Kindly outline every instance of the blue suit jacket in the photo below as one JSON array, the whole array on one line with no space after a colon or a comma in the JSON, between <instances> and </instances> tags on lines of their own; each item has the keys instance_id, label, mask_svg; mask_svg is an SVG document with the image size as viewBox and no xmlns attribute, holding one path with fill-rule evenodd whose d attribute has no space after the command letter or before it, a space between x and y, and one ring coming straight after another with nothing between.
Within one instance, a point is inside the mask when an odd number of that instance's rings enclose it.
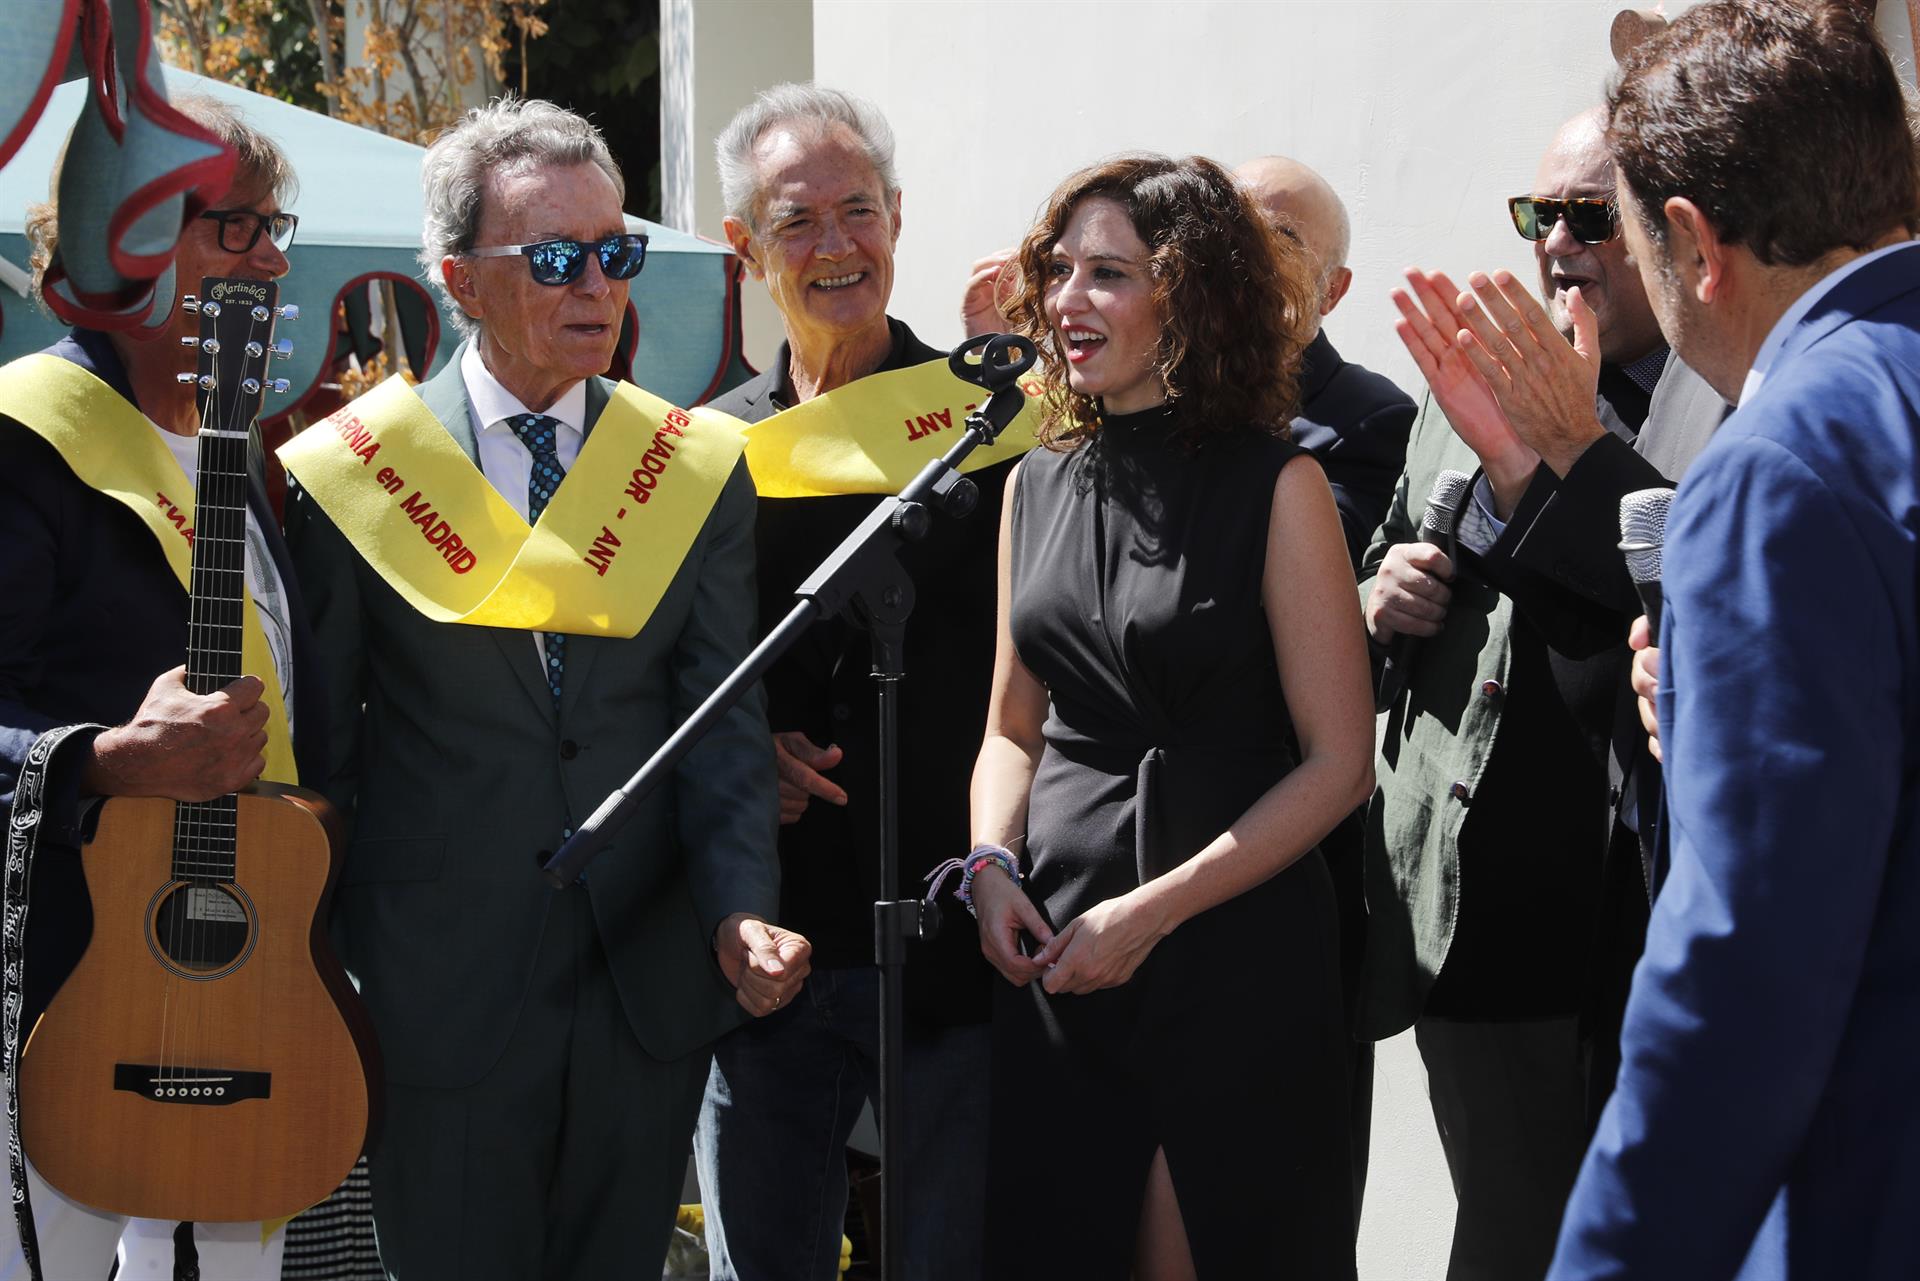
<instances>
[{"instance_id":1,"label":"blue suit jacket","mask_svg":"<svg viewBox=\"0 0 1920 1281\"><path fill-rule=\"evenodd\" d=\"M1723 426L1682 483L1667 536L1661 706L1672 850L1625 1019L1622 1074L1570 1201L1551 1278L1685 1278L1912 1278L1920 1269L1910 1218L1920 1202L1920 756L1920 554L1920 246L1860 269L1827 294L1792 332L1762 387Z\"/></svg>"}]
</instances>

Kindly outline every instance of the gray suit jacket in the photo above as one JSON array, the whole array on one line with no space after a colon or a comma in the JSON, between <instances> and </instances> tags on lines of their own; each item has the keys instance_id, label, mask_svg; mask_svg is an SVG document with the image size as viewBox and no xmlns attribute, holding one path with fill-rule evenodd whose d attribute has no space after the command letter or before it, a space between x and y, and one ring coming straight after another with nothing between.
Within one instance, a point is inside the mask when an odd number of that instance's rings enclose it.
<instances>
[{"instance_id":1,"label":"gray suit jacket","mask_svg":"<svg viewBox=\"0 0 1920 1281\"><path fill-rule=\"evenodd\" d=\"M352 837L336 906L336 936L379 1031L389 1080L454 1088L478 1081L499 1057L518 1018L553 894L540 875L539 858L621 784L747 653L754 633L753 488L743 463L733 475L648 624L631 640L572 636L558 716L528 632L433 622L413 609L365 563L307 493L291 490L287 533L329 677L332 738L327 793L352 819ZM710 941L720 920L739 910L772 918L777 908L776 781L762 702L756 689L681 763L672 783L643 802L574 893L588 893L623 1006L639 1041L656 1058L673 1059L698 1049L740 1021L739 1009L715 962ZM421 397L477 466L476 443L458 355L420 389ZM609 398L611 383L588 383L588 432Z\"/></svg>"}]
</instances>

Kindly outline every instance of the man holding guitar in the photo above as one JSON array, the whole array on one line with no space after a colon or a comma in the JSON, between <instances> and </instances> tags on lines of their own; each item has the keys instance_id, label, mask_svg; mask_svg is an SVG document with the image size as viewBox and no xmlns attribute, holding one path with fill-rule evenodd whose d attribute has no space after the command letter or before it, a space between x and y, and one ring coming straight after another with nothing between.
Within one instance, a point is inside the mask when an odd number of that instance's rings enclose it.
<instances>
[{"instance_id":1,"label":"man holding guitar","mask_svg":"<svg viewBox=\"0 0 1920 1281\"><path fill-rule=\"evenodd\" d=\"M469 335L443 371L415 389L395 378L304 433L280 452L294 478L287 531L327 664L332 740L328 794L354 825L336 909L345 956L379 1031L386 1078L384 1130L369 1155L380 1250L390 1274L416 1281L641 1276L663 1259L714 1039L739 1021L789 1003L808 971L808 941L764 923L778 908L775 762L758 691L729 713L622 829L586 879L556 894L540 875L543 859L654 751L744 657L754 636L753 498L738 422L605 380L647 241L625 225L621 174L593 126L548 102L506 99L475 110L431 146L424 164L423 264Z\"/></svg>"},{"instance_id":2,"label":"man holding guitar","mask_svg":"<svg viewBox=\"0 0 1920 1281\"><path fill-rule=\"evenodd\" d=\"M97 796L145 796L204 803L262 777L270 738L292 743L301 776L319 779L325 713L309 630L271 509L257 480L249 486L247 581L271 659L210 694L190 691L181 662L189 639L189 601L154 523L129 508L129 496L109 494L81 479L90 444L75 424L130 406L146 417L180 467L155 469L157 504L185 471L190 499L199 415L194 387L175 380L191 359L181 340L197 341L196 317L177 307L169 321L139 335L76 329L48 352L0 370L0 673L0 812L12 812L24 773L38 805L40 858L35 865L21 1034L25 1036L85 947L93 922L75 851ZM190 121L239 157L230 188L184 225L174 263L175 294L192 292L204 276L270 280L285 275L295 220L279 208L292 182L292 167L275 145L217 102L199 99L174 103ZM176 1226L103 1213L62 1197L29 1170L42 1273L49 1278L105 1275L124 1229L130 1258L172 1259ZM257 1223L195 1224L193 1238L206 1276L277 1278L284 1233L264 1234ZM21 366L50 356L67 363L54 376L70 421L48 424L46 385L22 376ZM49 205L33 214L37 285L53 253L54 211ZM0 1276L24 1276L14 1217L0 1214ZM49 755L30 761L30 749L44 734L72 726ZM276 781L294 784L291 765L276 762ZM287 724L269 726L269 706L284 707Z\"/></svg>"}]
</instances>

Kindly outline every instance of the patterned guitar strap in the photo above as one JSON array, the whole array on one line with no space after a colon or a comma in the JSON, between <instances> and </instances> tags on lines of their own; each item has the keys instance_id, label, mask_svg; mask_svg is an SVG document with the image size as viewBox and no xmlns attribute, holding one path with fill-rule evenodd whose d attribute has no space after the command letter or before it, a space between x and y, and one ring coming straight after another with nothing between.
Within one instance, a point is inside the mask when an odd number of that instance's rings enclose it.
<instances>
[{"instance_id":1,"label":"patterned guitar strap","mask_svg":"<svg viewBox=\"0 0 1920 1281\"><path fill-rule=\"evenodd\" d=\"M77 732L102 729L97 725L74 725L48 731L33 743L18 779L8 827L3 893L4 934L0 941L0 958L4 965L4 983L0 993L0 1036L3 1040L9 1176L13 1208L24 1262L33 1281L40 1281L42 1272L19 1127L17 1067L24 999L24 948L32 864L38 840L50 763L64 741Z\"/></svg>"}]
</instances>

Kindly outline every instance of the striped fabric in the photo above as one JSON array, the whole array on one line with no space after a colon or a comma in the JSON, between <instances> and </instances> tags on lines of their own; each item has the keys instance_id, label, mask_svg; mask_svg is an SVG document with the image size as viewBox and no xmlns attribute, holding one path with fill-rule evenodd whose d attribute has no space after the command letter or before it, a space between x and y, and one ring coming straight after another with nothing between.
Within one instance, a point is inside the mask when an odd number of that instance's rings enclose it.
<instances>
[{"instance_id":1,"label":"striped fabric","mask_svg":"<svg viewBox=\"0 0 1920 1281\"><path fill-rule=\"evenodd\" d=\"M359 1160L344 1183L324 1202L301 1214L287 1226L282 1281L385 1281L375 1237L368 1167L364 1157Z\"/></svg>"}]
</instances>

